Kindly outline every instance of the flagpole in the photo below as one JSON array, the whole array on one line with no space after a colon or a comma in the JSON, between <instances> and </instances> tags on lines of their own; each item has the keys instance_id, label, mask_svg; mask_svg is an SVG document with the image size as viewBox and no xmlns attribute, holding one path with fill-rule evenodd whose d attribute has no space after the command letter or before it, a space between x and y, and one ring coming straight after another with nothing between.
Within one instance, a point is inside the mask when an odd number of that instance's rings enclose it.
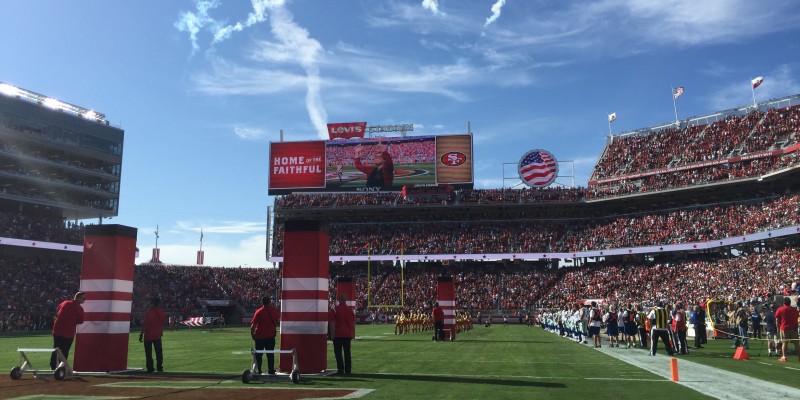
<instances>
[{"instance_id":1,"label":"flagpole","mask_svg":"<svg viewBox=\"0 0 800 400\"><path fill-rule=\"evenodd\" d=\"M675 90L673 86L671 86L671 92L673 99L673 104L676 121L676 126L679 126L677 109L676 105L676 101Z\"/></svg>"},{"instance_id":2,"label":"flagpole","mask_svg":"<svg viewBox=\"0 0 800 400\"><path fill-rule=\"evenodd\" d=\"M750 79L751 83L751 90L753 99L753 103L755 109L756 107L756 102L754 93L754 89L753 78Z\"/></svg>"},{"instance_id":3,"label":"flagpole","mask_svg":"<svg viewBox=\"0 0 800 400\"><path fill-rule=\"evenodd\" d=\"M613 135L612 134L611 123L612 122L610 116L612 114L607 113L608 126L609 130L609 136Z\"/></svg>"}]
</instances>

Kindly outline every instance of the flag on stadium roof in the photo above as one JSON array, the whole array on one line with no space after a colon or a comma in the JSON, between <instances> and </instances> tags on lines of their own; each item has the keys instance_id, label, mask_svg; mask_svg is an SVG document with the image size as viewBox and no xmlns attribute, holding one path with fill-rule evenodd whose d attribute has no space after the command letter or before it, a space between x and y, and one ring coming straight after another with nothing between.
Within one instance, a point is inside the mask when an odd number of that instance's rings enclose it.
<instances>
[{"instance_id":1,"label":"flag on stadium roof","mask_svg":"<svg viewBox=\"0 0 800 400\"><path fill-rule=\"evenodd\" d=\"M751 80L753 90L759 86L763 83L763 77L760 76L756 78Z\"/></svg>"},{"instance_id":2,"label":"flag on stadium roof","mask_svg":"<svg viewBox=\"0 0 800 400\"><path fill-rule=\"evenodd\" d=\"M676 100L682 95L684 91L684 87L683 86L679 86L674 92L673 95L675 100Z\"/></svg>"},{"instance_id":3,"label":"flag on stadium roof","mask_svg":"<svg viewBox=\"0 0 800 400\"><path fill-rule=\"evenodd\" d=\"M519 176L521 180L531 187L545 187L552 183L558 175L558 163L550 152L538 149L527 152L521 159L518 166Z\"/></svg>"},{"instance_id":4,"label":"flag on stadium roof","mask_svg":"<svg viewBox=\"0 0 800 400\"><path fill-rule=\"evenodd\" d=\"M608 121L610 122L614 122L616 119L616 113L612 113L608 115Z\"/></svg>"}]
</instances>

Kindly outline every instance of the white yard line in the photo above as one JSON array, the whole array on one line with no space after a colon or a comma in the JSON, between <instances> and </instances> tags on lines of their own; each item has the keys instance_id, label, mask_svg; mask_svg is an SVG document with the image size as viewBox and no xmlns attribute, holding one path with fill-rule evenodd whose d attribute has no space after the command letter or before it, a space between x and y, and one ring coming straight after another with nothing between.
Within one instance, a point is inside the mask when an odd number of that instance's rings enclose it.
<instances>
[{"instance_id":1,"label":"white yard line","mask_svg":"<svg viewBox=\"0 0 800 400\"><path fill-rule=\"evenodd\" d=\"M740 374L708 366L683 359L678 358L678 383L706 395L720 399L734 399L749 400L762 398L779 399L800 399L800 390L772 382L768 382ZM637 349L609 348L605 347L596 349L612 357L671 380L670 357L663 354L663 346L660 350L662 353L652 357L647 350ZM747 361L742 361L745 368Z\"/></svg>"}]
</instances>

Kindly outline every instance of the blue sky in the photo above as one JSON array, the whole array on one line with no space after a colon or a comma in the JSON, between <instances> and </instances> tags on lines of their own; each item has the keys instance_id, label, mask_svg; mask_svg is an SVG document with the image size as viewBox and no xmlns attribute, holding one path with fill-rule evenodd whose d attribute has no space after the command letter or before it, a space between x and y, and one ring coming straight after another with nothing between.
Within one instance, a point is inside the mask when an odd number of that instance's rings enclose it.
<instances>
[{"instance_id":1,"label":"blue sky","mask_svg":"<svg viewBox=\"0 0 800 400\"><path fill-rule=\"evenodd\" d=\"M163 262L193 265L202 227L207 266L269 266L264 257L267 206L273 202L267 195L268 142L278 140L281 128L289 141L324 138L326 122L367 121L369 125L413 123L418 135L464 133L470 121L474 135L476 188L496 188L515 183L503 180L503 163L516 163L527 150L545 148L560 161L574 161L575 183L584 187L608 136L608 114L615 111L614 134L675 120L670 87L686 87L676 106L680 119L752 103L750 79L762 75L765 83L756 90L756 101L800 93L800 2L789 0L661 0L604 0L575 2L532 0L377 0L129 1L75 0L67 1L7 0L0 2L0 81L99 111L126 131L119 216L107 222L138 227L139 263L148 260L158 224Z\"/></svg>"}]
</instances>

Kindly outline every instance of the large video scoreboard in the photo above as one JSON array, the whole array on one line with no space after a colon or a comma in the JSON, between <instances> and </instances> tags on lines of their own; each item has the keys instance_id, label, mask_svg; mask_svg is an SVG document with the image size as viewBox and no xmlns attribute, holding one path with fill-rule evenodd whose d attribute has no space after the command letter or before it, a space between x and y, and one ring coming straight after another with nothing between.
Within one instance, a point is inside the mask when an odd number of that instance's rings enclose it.
<instances>
[{"instance_id":1,"label":"large video scoreboard","mask_svg":"<svg viewBox=\"0 0 800 400\"><path fill-rule=\"evenodd\" d=\"M474 166L471 134L456 135L340 139L327 141L289 142L270 142L269 196L297 192L397 191L401 191L404 185L428 186L439 185L451 185L455 187L472 187Z\"/></svg>"}]
</instances>

